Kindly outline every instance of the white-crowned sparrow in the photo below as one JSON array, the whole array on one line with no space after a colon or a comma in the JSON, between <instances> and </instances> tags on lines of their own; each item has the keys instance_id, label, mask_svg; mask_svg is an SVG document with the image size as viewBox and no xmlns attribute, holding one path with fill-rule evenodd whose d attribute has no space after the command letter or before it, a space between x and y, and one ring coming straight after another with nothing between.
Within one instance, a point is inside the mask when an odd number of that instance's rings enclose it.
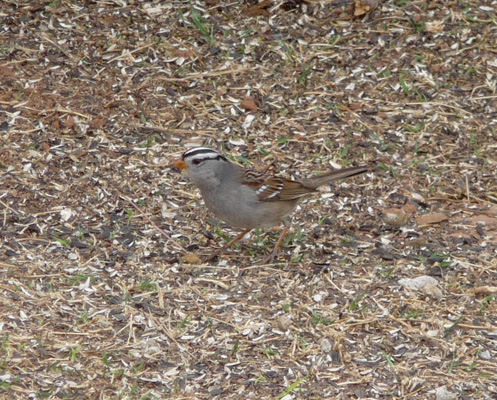
<instances>
[{"instance_id":1,"label":"white-crowned sparrow","mask_svg":"<svg viewBox=\"0 0 497 400\"><path fill-rule=\"evenodd\" d=\"M235 243L251 230L257 228L266 228L281 224L285 226L268 261L273 260L290 225L290 215L302 198L316 192L318 187L337 179L346 178L364 173L369 169L364 166L347 168L329 172L317 177L296 181L267 175L243 168L227 160L224 156L209 148L199 147L186 151L181 158L175 161L172 166L181 170L186 169L190 180L200 189L202 197L209 210L213 212L219 219L233 226L245 229L240 235L224 246L223 250Z\"/></svg>"}]
</instances>

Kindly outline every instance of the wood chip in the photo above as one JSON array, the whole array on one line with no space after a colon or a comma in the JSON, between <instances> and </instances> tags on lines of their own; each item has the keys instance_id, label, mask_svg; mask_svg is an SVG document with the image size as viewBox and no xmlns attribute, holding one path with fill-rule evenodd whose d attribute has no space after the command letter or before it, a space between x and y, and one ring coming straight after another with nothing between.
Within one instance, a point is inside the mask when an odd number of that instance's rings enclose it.
<instances>
[{"instance_id":1,"label":"wood chip","mask_svg":"<svg viewBox=\"0 0 497 400\"><path fill-rule=\"evenodd\" d=\"M449 220L447 216L445 214L441 213L435 213L431 214L427 214L423 215L416 219L416 223L419 225L429 225L438 224L443 222L447 222Z\"/></svg>"}]
</instances>

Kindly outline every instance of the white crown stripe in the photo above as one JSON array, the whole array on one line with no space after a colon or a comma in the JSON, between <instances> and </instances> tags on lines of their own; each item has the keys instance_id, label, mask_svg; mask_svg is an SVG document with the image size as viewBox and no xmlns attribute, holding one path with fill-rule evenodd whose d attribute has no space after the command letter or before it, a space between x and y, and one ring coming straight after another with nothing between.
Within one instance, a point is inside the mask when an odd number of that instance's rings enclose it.
<instances>
[{"instance_id":1,"label":"white crown stripe","mask_svg":"<svg viewBox=\"0 0 497 400\"><path fill-rule=\"evenodd\" d=\"M214 150L209 148L201 147L197 147L184 152L183 157L187 157L192 156L196 154L211 154L220 155Z\"/></svg>"},{"instance_id":2,"label":"white crown stripe","mask_svg":"<svg viewBox=\"0 0 497 400\"><path fill-rule=\"evenodd\" d=\"M226 158L214 150L209 148L201 147L191 149L185 152L182 156L183 160L197 161L201 162L209 160L218 160L227 161Z\"/></svg>"},{"instance_id":3,"label":"white crown stripe","mask_svg":"<svg viewBox=\"0 0 497 400\"><path fill-rule=\"evenodd\" d=\"M219 157L222 157L217 153L202 153L198 154L195 154L191 156L187 156L188 159L195 160L200 160L215 159L219 159Z\"/></svg>"}]
</instances>

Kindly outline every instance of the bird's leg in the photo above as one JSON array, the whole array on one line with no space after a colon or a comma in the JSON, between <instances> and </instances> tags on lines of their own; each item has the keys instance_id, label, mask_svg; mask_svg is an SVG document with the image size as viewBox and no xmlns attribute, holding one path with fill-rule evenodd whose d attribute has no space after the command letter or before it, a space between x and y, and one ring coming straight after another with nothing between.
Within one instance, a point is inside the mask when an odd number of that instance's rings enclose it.
<instances>
[{"instance_id":1,"label":"bird's leg","mask_svg":"<svg viewBox=\"0 0 497 400\"><path fill-rule=\"evenodd\" d=\"M253 229L246 229L225 245L222 249L224 251L230 247L234 244L239 241L248 233Z\"/></svg>"},{"instance_id":2,"label":"bird's leg","mask_svg":"<svg viewBox=\"0 0 497 400\"><path fill-rule=\"evenodd\" d=\"M213 258L217 257L222 254L230 247L234 244L242 239L246 234L252 230L253 229L246 229L225 245L220 249L216 251L211 254L211 258Z\"/></svg>"},{"instance_id":3,"label":"bird's leg","mask_svg":"<svg viewBox=\"0 0 497 400\"><path fill-rule=\"evenodd\" d=\"M279 249L285 236L288 231L290 227L291 226L285 226L281 233L279 238L273 250L269 256L263 260L262 264L268 264L273 263L274 259L277 255L279 253Z\"/></svg>"}]
</instances>

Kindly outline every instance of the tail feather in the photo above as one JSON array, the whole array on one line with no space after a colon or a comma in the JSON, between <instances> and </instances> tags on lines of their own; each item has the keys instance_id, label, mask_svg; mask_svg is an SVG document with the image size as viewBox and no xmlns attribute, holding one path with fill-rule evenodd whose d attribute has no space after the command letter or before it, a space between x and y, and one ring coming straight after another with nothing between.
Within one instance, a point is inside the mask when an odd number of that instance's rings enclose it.
<instances>
[{"instance_id":1,"label":"tail feather","mask_svg":"<svg viewBox=\"0 0 497 400\"><path fill-rule=\"evenodd\" d=\"M368 171L368 167L364 166L357 167L352 167L328 172L320 176L308 179L304 179L300 181L304 187L311 189L315 189L323 185L331 182L335 180L347 178L362 174Z\"/></svg>"}]
</instances>

